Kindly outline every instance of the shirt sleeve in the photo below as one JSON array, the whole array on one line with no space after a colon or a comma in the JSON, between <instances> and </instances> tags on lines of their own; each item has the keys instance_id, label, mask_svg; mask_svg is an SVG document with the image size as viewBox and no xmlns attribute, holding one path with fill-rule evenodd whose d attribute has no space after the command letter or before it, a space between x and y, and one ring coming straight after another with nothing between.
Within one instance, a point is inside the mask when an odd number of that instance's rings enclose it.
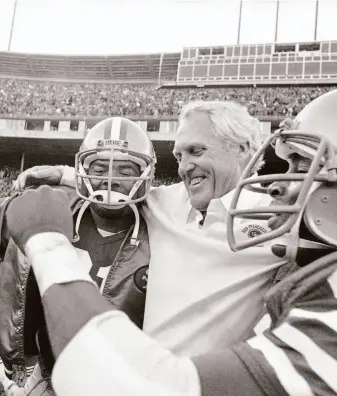
<instances>
[{"instance_id":1,"label":"shirt sleeve","mask_svg":"<svg viewBox=\"0 0 337 396\"><path fill-rule=\"evenodd\" d=\"M75 168L64 165L65 166L61 165L63 166L58 166L62 171L63 172L62 177L60 181L60 185L68 186L71 187L75 188L76 186Z\"/></svg>"},{"instance_id":2,"label":"shirt sleeve","mask_svg":"<svg viewBox=\"0 0 337 396\"><path fill-rule=\"evenodd\" d=\"M57 395L61 396L86 395L105 395L109 394L143 396L201 396L199 380L195 367L189 358L176 356L162 347L146 335L131 322L124 313L116 311L96 316L86 324L64 348L55 364L52 377L52 383ZM75 371L79 375L72 375Z\"/></svg>"}]
</instances>

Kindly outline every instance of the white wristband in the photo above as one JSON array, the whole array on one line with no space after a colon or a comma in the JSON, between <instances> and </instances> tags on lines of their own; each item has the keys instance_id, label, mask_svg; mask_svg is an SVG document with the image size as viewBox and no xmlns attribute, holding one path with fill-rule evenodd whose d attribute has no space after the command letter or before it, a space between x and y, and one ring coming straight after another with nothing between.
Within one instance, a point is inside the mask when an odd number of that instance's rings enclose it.
<instances>
[{"instance_id":1,"label":"white wristband","mask_svg":"<svg viewBox=\"0 0 337 396\"><path fill-rule=\"evenodd\" d=\"M65 166L58 166L58 167L62 172L62 177L59 184L62 185L71 187L75 188L76 186L75 170L73 167Z\"/></svg>"},{"instance_id":2,"label":"white wristband","mask_svg":"<svg viewBox=\"0 0 337 396\"><path fill-rule=\"evenodd\" d=\"M26 257L30 260L37 282L42 297L47 289L54 284L60 284L78 281L87 281L97 286L85 269L86 267L82 264L76 251L67 238L62 234L54 232L47 232L32 236L27 242L25 248Z\"/></svg>"}]
</instances>

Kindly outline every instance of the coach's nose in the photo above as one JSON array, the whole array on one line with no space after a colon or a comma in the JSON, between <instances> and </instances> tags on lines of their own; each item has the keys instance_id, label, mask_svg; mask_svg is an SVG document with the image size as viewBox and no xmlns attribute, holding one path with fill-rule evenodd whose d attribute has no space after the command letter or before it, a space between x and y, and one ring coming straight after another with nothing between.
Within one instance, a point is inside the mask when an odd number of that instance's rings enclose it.
<instances>
[{"instance_id":1,"label":"coach's nose","mask_svg":"<svg viewBox=\"0 0 337 396\"><path fill-rule=\"evenodd\" d=\"M195 168L195 164L190 159L188 156L182 156L178 166L178 173L182 179L183 180L187 179L190 175L190 174Z\"/></svg>"}]
</instances>

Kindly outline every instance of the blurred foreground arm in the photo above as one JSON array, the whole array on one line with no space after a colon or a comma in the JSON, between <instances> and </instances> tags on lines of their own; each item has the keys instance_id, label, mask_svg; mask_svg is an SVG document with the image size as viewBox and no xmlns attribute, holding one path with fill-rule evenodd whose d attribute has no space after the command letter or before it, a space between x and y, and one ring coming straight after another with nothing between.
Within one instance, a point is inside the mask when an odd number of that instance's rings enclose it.
<instances>
[{"instance_id":1,"label":"blurred foreground arm","mask_svg":"<svg viewBox=\"0 0 337 396\"><path fill-rule=\"evenodd\" d=\"M186 358L178 358L158 345L135 326L124 313L113 311L111 306L100 294L96 286L87 280L88 275L78 260L75 250L63 235L41 234L31 238L28 242L25 250L32 264L40 288L48 331L56 361L52 377L53 387L57 395L63 396L103 394L108 395L139 395L200 396L198 375L192 362ZM47 248L41 251L42 244Z\"/></svg>"},{"instance_id":2,"label":"blurred foreground arm","mask_svg":"<svg viewBox=\"0 0 337 396\"><path fill-rule=\"evenodd\" d=\"M199 380L195 367L188 358L178 358L158 345L141 331L122 313L113 310L111 306L101 295L79 260L76 252L69 240L72 235L72 218L67 203L65 193L53 191L50 187L44 186L36 190L27 191L10 204L7 215L8 227L13 239L29 258L39 287L46 318L48 332L56 361L52 377L52 383L57 395L62 396L104 394L133 395L200 396Z\"/></svg>"}]
</instances>

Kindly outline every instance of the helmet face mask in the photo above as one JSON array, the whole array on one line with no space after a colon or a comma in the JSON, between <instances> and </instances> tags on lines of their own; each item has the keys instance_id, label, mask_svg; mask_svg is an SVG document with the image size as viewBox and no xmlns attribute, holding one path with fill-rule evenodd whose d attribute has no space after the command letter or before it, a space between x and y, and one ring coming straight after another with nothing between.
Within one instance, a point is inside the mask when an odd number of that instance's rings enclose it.
<instances>
[{"instance_id":1,"label":"helmet face mask","mask_svg":"<svg viewBox=\"0 0 337 396\"><path fill-rule=\"evenodd\" d=\"M101 206L105 208L114 210L143 201L146 197L151 185L154 176L155 164L155 156L152 144L145 131L142 130L140 126L129 120L117 117L102 121L96 125L88 134L84 141L80 150L75 159L76 187L78 195L83 199ZM121 161L124 163L135 163L140 170L140 175L124 174L116 176L115 167ZM104 175L92 174L89 170L91 165L100 160L108 165ZM130 182L134 183L128 194L116 191L115 185L126 183L127 181L130 186ZM94 181L101 181L100 186L105 185L105 187L100 189L94 189L92 183ZM120 139L122 134L125 139Z\"/></svg>"},{"instance_id":2,"label":"helmet face mask","mask_svg":"<svg viewBox=\"0 0 337 396\"><path fill-rule=\"evenodd\" d=\"M108 163L108 174L102 176L90 174L89 168L92 162L86 167L83 166L86 157L93 155L92 151L88 150L77 154L75 167L76 171L77 182L76 186L78 195L83 199L100 205L106 208L114 209L118 209L128 204L132 204L140 202L145 199L150 188L154 175L154 171L151 167L151 158L143 156L139 157L148 165L141 169L141 174L138 176L114 176L113 171L114 165L120 161L132 161L129 159L114 159L119 157L114 146L104 151L102 156L98 156L94 155L96 159L93 162L100 158ZM128 195L114 191L112 186L116 183L130 182L134 182L133 186ZM95 190L92 184L92 180L99 180L103 183L107 184L107 189ZM128 152L134 157L136 153ZM121 206L121 202L125 202ZM107 161L107 155L109 158Z\"/></svg>"},{"instance_id":3,"label":"helmet face mask","mask_svg":"<svg viewBox=\"0 0 337 396\"><path fill-rule=\"evenodd\" d=\"M299 247L303 247L307 241L300 239L299 230L299 224L304 221L309 231L318 240L316 249L321 249L325 246L337 248L337 201L335 205L337 197L337 164L336 160L337 144L337 90L322 96L309 104L294 122L285 122L281 124L281 128L272 135L268 137L245 169L234 192L227 220L227 232L229 245L233 252L256 246L281 237L286 241L288 258L295 258ZM276 197L277 205L273 201L269 206L247 209L238 209L239 199L244 188L258 193L269 194L268 188L260 187L262 185L279 182L285 186L285 196L295 182L297 190L293 200L283 200ZM270 144L275 148L275 154L291 163L292 158L296 156L306 163L305 173L293 166L289 166L289 171L285 174L274 174L250 177L255 165L263 155ZM237 218L263 219L267 220L275 214L285 217L283 223L277 228L245 241L237 241L234 234L235 223ZM321 120L317 120L318 114L322 114ZM330 112L325 112L328 106ZM336 215L331 217L332 212Z\"/></svg>"},{"instance_id":4,"label":"helmet face mask","mask_svg":"<svg viewBox=\"0 0 337 396\"><path fill-rule=\"evenodd\" d=\"M228 232L229 244L232 250L236 251L255 246L262 243L279 237L291 231L299 217L306 202L308 195L312 189L314 182L322 182L337 181L336 172L335 168L330 169L320 173L322 161L326 163L330 163L334 160L335 152L330 143L323 138L317 138L318 145L316 155L312 161L307 174L299 173L274 174L261 176L249 177L254 166L263 154L265 150L272 140L280 139L284 141L293 138L300 142L302 136L295 132L285 132L281 130L268 138L249 163L239 181L233 196L229 212L228 221ZM254 192L268 194L268 188L258 186L258 184L271 183L276 181L283 181L288 183L295 182L300 182L301 186L295 202L291 204L287 204L271 205L267 207L254 208L241 210L237 208L241 192L245 188ZM288 214L289 216L284 224L275 230L270 231L249 240L240 242L236 242L234 234L234 223L237 218L242 217L254 219L269 219L274 213L281 214ZM306 134L303 143L308 136Z\"/></svg>"}]
</instances>

